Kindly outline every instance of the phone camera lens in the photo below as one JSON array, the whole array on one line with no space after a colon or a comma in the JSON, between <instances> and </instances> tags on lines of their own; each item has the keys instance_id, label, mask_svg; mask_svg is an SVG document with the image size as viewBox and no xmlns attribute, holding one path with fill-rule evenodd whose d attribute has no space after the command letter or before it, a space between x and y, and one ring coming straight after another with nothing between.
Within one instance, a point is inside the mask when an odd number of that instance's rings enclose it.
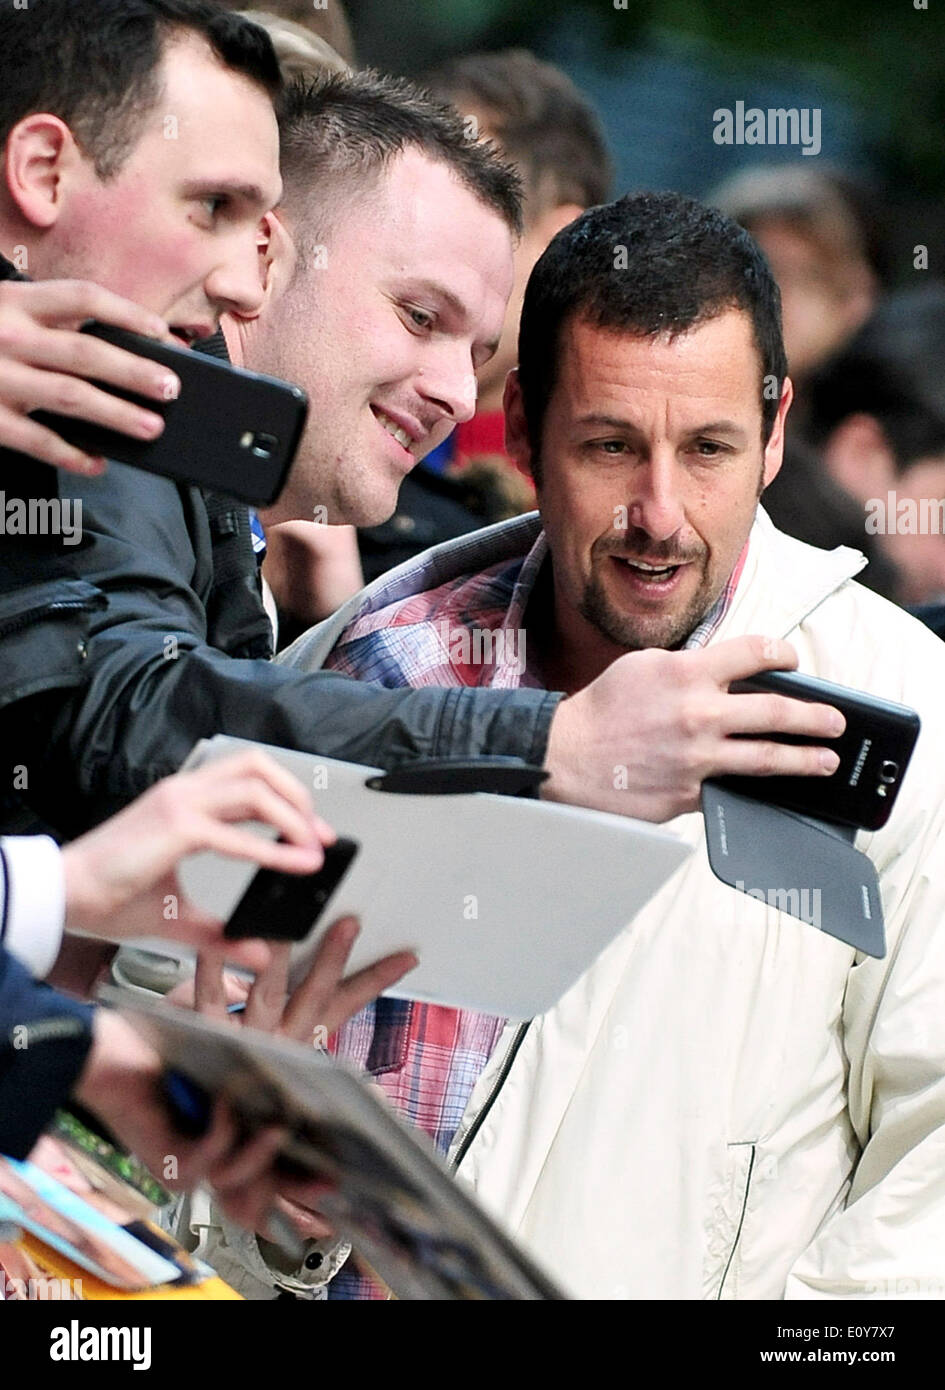
<instances>
[{"instance_id":1,"label":"phone camera lens","mask_svg":"<svg viewBox=\"0 0 945 1390\"><path fill-rule=\"evenodd\" d=\"M880 771L880 781L886 785L890 785L896 781L899 775L899 766L897 762L890 760L886 760L881 764Z\"/></svg>"}]
</instances>

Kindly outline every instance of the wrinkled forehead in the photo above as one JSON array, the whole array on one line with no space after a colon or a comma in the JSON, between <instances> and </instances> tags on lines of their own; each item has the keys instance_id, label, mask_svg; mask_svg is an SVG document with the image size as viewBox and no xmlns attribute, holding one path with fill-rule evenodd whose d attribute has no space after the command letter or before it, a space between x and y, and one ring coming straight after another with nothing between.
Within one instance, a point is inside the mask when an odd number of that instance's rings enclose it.
<instances>
[{"instance_id":1,"label":"wrinkled forehead","mask_svg":"<svg viewBox=\"0 0 945 1390\"><path fill-rule=\"evenodd\" d=\"M554 397L582 409L590 398L602 395L640 400L653 400L697 406L700 401L728 402L741 413L754 417L760 410L761 360L750 315L731 308L678 332L666 331L652 333L600 324L579 311L567 317L560 326L556 353Z\"/></svg>"}]
</instances>

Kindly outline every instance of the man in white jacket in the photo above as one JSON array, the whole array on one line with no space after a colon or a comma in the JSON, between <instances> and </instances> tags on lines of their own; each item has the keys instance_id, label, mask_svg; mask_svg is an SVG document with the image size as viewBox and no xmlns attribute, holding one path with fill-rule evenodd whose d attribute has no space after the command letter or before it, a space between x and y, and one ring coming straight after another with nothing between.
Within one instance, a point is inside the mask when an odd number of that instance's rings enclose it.
<instances>
[{"instance_id":1,"label":"man in white jacket","mask_svg":"<svg viewBox=\"0 0 945 1390\"><path fill-rule=\"evenodd\" d=\"M945 720L945 647L919 624L853 580L865 561L852 550L818 551L776 532L757 501L779 468L792 385L786 377L776 288L752 241L724 218L676 195L638 195L590 212L558 236L537 266L525 298L518 373L510 376L505 399L509 450L537 474L541 512L450 543L383 578L292 648L285 658L299 666L366 673L379 684L537 684L577 692L625 650L712 646L738 634L760 632L792 642L802 670L918 709L923 732L891 819L881 831L856 837L879 873L889 949L873 960L775 906L732 891L710 873L700 815L684 815L669 823L697 852L555 1008L523 1029L505 1028L491 1052L449 1145L461 1176L564 1286L583 1298L941 1297L945 1292ZM363 1062L371 1052L413 1067L419 1107L436 1085L425 1071L418 1022L432 1034L429 1006L414 1005L412 1020L385 1023L381 1003L341 1032L338 1049ZM515 636L526 661L477 663L455 634L477 628ZM398 1066L377 1078L398 1099ZM586 867L606 880L606 863Z\"/></svg>"}]
</instances>

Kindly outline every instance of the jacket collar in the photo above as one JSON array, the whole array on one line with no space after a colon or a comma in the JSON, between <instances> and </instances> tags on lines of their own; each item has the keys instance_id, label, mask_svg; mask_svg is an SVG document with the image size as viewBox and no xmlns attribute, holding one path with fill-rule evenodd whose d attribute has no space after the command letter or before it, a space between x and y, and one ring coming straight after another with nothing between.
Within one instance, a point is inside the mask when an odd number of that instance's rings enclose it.
<instances>
[{"instance_id":1,"label":"jacket collar","mask_svg":"<svg viewBox=\"0 0 945 1390\"><path fill-rule=\"evenodd\" d=\"M861 571L868 561L861 553L844 546L826 552L779 532L760 505L751 533L748 556L729 609L711 640L717 642L743 633L758 632L768 635L786 635L837 589ZM308 670L320 668L347 626L357 618L463 575L477 572L529 552L542 527L539 512L532 512L441 544L408 561L374 581L329 618L298 639L279 659L291 664L304 664Z\"/></svg>"},{"instance_id":2,"label":"jacket collar","mask_svg":"<svg viewBox=\"0 0 945 1390\"><path fill-rule=\"evenodd\" d=\"M826 551L797 540L778 530L760 505L751 534L748 557L728 611L713 637L714 642L755 631L770 636L786 636L809 616L817 607L866 566L867 560L860 552L844 546Z\"/></svg>"}]
</instances>

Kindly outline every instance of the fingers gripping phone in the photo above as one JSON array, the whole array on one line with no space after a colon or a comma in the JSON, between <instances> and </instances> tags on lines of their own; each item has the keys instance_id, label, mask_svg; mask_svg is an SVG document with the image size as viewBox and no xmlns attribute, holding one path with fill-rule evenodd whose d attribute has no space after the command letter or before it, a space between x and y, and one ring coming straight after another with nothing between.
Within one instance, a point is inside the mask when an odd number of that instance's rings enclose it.
<instances>
[{"instance_id":1,"label":"fingers gripping phone","mask_svg":"<svg viewBox=\"0 0 945 1390\"><path fill-rule=\"evenodd\" d=\"M162 403L95 381L96 387L163 416L166 428L156 440L142 442L119 432L75 418L44 411L34 412L32 417L80 449L166 477L225 493L253 506L270 506L282 492L307 419L308 402L304 390L283 381L249 372L185 347L177 347L92 321L80 331L172 369L181 381L180 397Z\"/></svg>"},{"instance_id":2,"label":"fingers gripping phone","mask_svg":"<svg viewBox=\"0 0 945 1390\"><path fill-rule=\"evenodd\" d=\"M334 844L325 848L323 867L312 874L297 875L264 868L257 872L224 927L224 940L240 940L250 938L295 942L303 940L320 918L328 902L346 874L360 847L355 840L340 838Z\"/></svg>"},{"instance_id":3,"label":"fingers gripping phone","mask_svg":"<svg viewBox=\"0 0 945 1390\"><path fill-rule=\"evenodd\" d=\"M748 797L821 819L870 830L878 830L888 821L920 731L920 719L911 708L826 681L792 672L767 672L730 684L730 693L774 693L797 699L832 705L843 713L847 724L844 733L837 739L820 739L811 736L773 733L765 737L794 745L822 745L833 748L841 759L839 767L831 777L721 777L714 781Z\"/></svg>"}]
</instances>

